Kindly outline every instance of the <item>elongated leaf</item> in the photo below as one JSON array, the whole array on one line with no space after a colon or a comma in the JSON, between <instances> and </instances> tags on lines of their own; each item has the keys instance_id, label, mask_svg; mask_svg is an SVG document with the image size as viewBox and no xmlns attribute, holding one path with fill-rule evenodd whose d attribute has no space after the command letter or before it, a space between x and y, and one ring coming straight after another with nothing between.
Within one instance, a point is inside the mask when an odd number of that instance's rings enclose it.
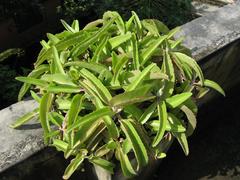
<instances>
[{"instance_id":1,"label":"elongated leaf","mask_svg":"<svg viewBox=\"0 0 240 180\"><path fill-rule=\"evenodd\" d=\"M83 29L84 30L86 30L94 28L103 23L105 21L102 19L98 19L96 20L91 22L86 25Z\"/></svg>"},{"instance_id":2,"label":"elongated leaf","mask_svg":"<svg viewBox=\"0 0 240 180\"><path fill-rule=\"evenodd\" d=\"M89 159L90 162L99 166L106 170L112 174L113 174L113 168L116 166L112 163L111 162L99 157L91 157L93 158Z\"/></svg>"},{"instance_id":3,"label":"elongated leaf","mask_svg":"<svg viewBox=\"0 0 240 180\"><path fill-rule=\"evenodd\" d=\"M96 63L100 61L101 54L109 39L109 36L104 36L100 41L100 43L94 53L94 55L91 60L91 62L96 62Z\"/></svg>"},{"instance_id":4,"label":"elongated leaf","mask_svg":"<svg viewBox=\"0 0 240 180\"><path fill-rule=\"evenodd\" d=\"M119 60L118 60L114 69L115 69L114 72L115 70L114 75L111 83L114 87L115 86L119 85L119 81L118 81L120 73L120 71L121 73L124 66L128 61L128 57L126 56L121 57Z\"/></svg>"},{"instance_id":5,"label":"elongated leaf","mask_svg":"<svg viewBox=\"0 0 240 180\"><path fill-rule=\"evenodd\" d=\"M167 105L171 107L171 108L175 108L179 106L187 100L192 96L192 93L190 92L184 92L186 93L177 94L166 99L166 101Z\"/></svg>"},{"instance_id":6,"label":"elongated leaf","mask_svg":"<svg viewBox=\"0 0 240 180\"><path fill-rule=\"evenodd\" d=\"M139 117L141 117L143 112L142 112L140 108L139 108L134 105L129 105L124 107L124 111L128 113L133 116L132 118L137 120L141 118Z\"/></svg>"},{"instance_id":7,"label":"elongated leaf","mask_svg":"<svg viewBox=\"0 0 240 180\"><path fill-rule=\"evenodd\" d=\"M109 43L111 47L111 49L113 49L119 46L123 43L129 40L130 40L131 36L132 36L131 33L126 33L128 34L125 34L113 37L109 39Z\"/></svg>"},{"instance_id":8,"label":"elongated leaf","mask_svg":"<svg viewBox=\"0 0 240 180\"><path fill-rule=\"evenodd\" d=\"M34 91L30 91L32 97L36 102L40 103L41 99Z\"/></svg>"},{"instance_id":9,"label":"elongated leaf","mask_svg":"<svg viewBox=\"0 0 240 180\"><path fill-rule=\"evenodd\" d=\"M169 32L168 31L167 38L170 39L176 34L176 33L180 31L180 27L177 27L173 29Z\"/></svg>"},{"instance_id":10,"label":"elongated leaf","mask_svg":"<svg viewBox=\"0 0 240 180\"><path fill-rule=\"evenodd\" d=\"M12 124L9 126L12 128L17 128L23 124L31 120L39 114L39 110L38 108L34 110L33 111L26 114L18 119Z\"/></svg>"},{"instance_id":11,"label":"elongated leaf","mask_svg":"<svg viewBox=\"0 0 240 180\"><path fill-rule=\"evenodd\" d=\"M109 72L111 71L108 71L107 67L100 64L90 62L78 61L73 61L75 62L70 62L65 64L64 66L66 67L71 66L76 66L82 68L84 68L96 73L101 73L99 72L106 71L104 72L110 75L108 76L112 76L113 75Z\"/></svg>"},{"instance_id":12,"label":"elongated leaf","mask_svg":"<svg viewBox=\"0 0 240 180\"><path fill-rule=\"evenodd\" d=\"M149 65L145 68L144 69L136 79L126 88L126 91L132 91L136 89L144 79L149 73L150 72L152 68L156 66L156 64L151 64Z\"/></svg>"},{"instance_id":13,"label":"elongated leaf","mask_svg":"<svg viewBox=\"0 0 240 180\"><path fill-rule=\"evenodd\" d=\"M55 125L59 127L62 127L63 121L64 121L64 117L58 113L56 112L50 112L48 115L49 120Z\"/></svg>"},{"instance_id":14,"label":"elongated leaf","mask_svg":"<svg viewBox=\"0 0 240 180\"><path fill-rule=\"evenodd\" d=\"M83 156L85 155L79 154L70 162L70 163L66 169L63 176L63 179L69 179L70 177L77 169L82 163L83 162L85 157Z\"/></svg>"},{"instance_id":15,"label":"elongated leaf","mask_svg":"<svg viewBox=\"0 0 240 180\"><path fill-rule=\"evenodd\" d=\"M212 88L217 91L224 96L225 96L225 92L224 91L221 87L222 86L218 86L220 85L215 82L207 79L205 79L204 82L204 86Z\"/></svg>"},{"instance_id":16,"label":"elongated leaf","mask_svg":"<svg viewBox=\"0 0 240 180\"><path fill-rule=\"evenodd\" d=\"M167 74L169 79L170 80L166 80L162 81L164 82L164 87L162 95L160 92L162 99L163 99L167 98L171 96L173 92L175 83L175 74L173 65L172 60L170 57L170 56L167 50L166 50L164 54L162 69L163 73Z\"/></svg>"},{"instance_id":17,"label":"elongated leaf","mask_svg":"<svg viewBox=\"0 0 240 180\"><path fill-rule=\"evenodd\" d=\"M57 139L53 139L53 144L51 145L55 146L58 150L65 152L67 150L68 144L65 142L61 140Z\"/></svg>"},{"instance_id":18,"label":"elongated leaf","mask_svg":"<svg viewBox=\"0 0 240 180\"><path fill-rule=\"evenodd\" d=\"M123 107L127 105L136 104L134 103L141 102L156 98L154 97L156 96L147 95L151 88L151 86L144 86L142 87L132 91L126 92L123 93L115 96L111 99L110 104L113 107L119 107L119 108Z\"/></svg>"},{"instance_id":19,"label":"elongated leaf","mask_svg":"<svg viewBox=\"0 0 240 180\"><path fill-rule=\"evenodd\" d=\"M56 36L50 33L47 33L47 36L50 41L55 45L56 44L60 41ZM45 46L47 47L49 46L44 43ZM45 48L47 49L49 48Z\"/></svg>"},{"instance_id":20,"label":"elongated leaf","mask_svg":"<svg viewBox=\"0 0 240 180\"><path fill-rule=\"evenodd\" d=\"M171 117L168 116L168 120L166 124L166 131L173 132L185 132L186 130L186 129L181 123L179 124L174 123L173 121L171 122L169 122L171 118L172 121ZM151 127L153 131L158 132L159 130L160 123L159 120L155 120L150 122L149 121L149 126Z\"/></svg>"},{"instance_id":21,"label":"elongated leaf","mask_svg":"<svg viewBox=\"0 0 240 180\"><path fill-rule=\"evenodd\" d=\"M53 94L49 93L45 93L47 94L44 94L41 100L39 107L39 116L41 124L42 127L44 131L44 135L46 135L50 133L51 129L50 130L50 125L48 119L48 112L49 112L52 105L53 98ZM49 138L44 138L45 145L46 143L47 145Z\"/></svg>"},{"instance_id":22,"label":"elongated leaf","mask_svg":"<svg viewBox=\"0 0 240 180\"><path fill-rule=\"evenodd\" d=\"M71 27L76 31L74 32L79 32L80 28L79 27L79 21L78 20L74 20Z\"/></svg>"},{"instance_id":23,"label":"elongated leaf","mask_svg":"<svg viewBox=\"0 0 240 180\"><path fill-rule=\"evenodd\" d=\"M188 106L183 105L182 104L181 109L185 114L187 116L188 122L187 130L186 134L187 136L191 136L193 133L196 127L197 122L195 114L187 107Z\"/></svg>"},{"instance_id":24,"label":"elongated leaf","mask_svg":"<svg viewBox=\"0 0 240 180\"><path fill-rule=\"evenodd\" d=\"M130 122L129 120L121 120L121 128L124 132L127 138L128 138L132 145L134 153L138 163L138 168L145 166L148 162L148 157L146 149L139 135L133 126Z\"/></svg>"},{"instance_id":25,"label":"elongated leaf","mask_svg":"<svg viewBox=\"0 0 240 180\"><path fill-rule=\"evenodd\" d=\"M79 31L81 32L78 32L68 36L55 45L56 49L59 51L66 49L66 48L82 41L88 37L84 31ZM35 68L42 64L46 59L52 58L52 50L50 47L48 50L44 51L41 53L39 55L36 62L35 63Z\"/></svg>"},{"instance_id":26,"label":"elongated leaf","mask_svg":"<svg viewBox=\"0 0 240 180\"><path fill-rule=\"evenodd\" d=\"M87 123L89 123L95 120L103 117L104 116L112 116L114 113L109 108L105 107L106 108L99 109L93 112L88 114L83 117L81 117L81 119L77 121L72 125L68 127L67 132L69 132L76 128L77 128Z\"/></svg>"},{"instance_id":27,"label":"elongated leaf","mask_svg":"<svg viewBox=\"0 0 240 180\"><path fill-rule=\"evenodd\" d=\"M197 63L194 59L182 53L179 52L175 52L173 53L181 63L185 63L193 69L196 73L200 80L200 83L203 87L204 83L204 77L201 69Z\"/></svg>"},{"instance_id":28,"label":"elongated leaf","mask_svg":"<svg viewBox=\"0 0 240 180\"><path fill-rule=\"evenodd\" d=\"M80 73L83 78L84 76L84 78L92 83L98 91L105 103L108 103L112 97L109 91L108 90L96 76L87 70L86 69L82 69L81 71L80 69Z\"/></svg>"},{"instance_id":29,"label":"elongated leaf","mask_svg":"<svg viewBox=\"0 0 240 180\"><path fill-rule=\"evenodd\" d=\"M184 133L176 133L172 132L175 137L176 137L184 152L186 156L189 154L189 150L186 134Z\"/></svg>"},{"instance_id":30,"label":"elongated leaf","mask_svg":"<svg viewBox=\"0 0 240 180\"><path fill-rule=\"evenodd\" d=\"M64 74L56 73L58 74L46 74L41 77L41 79L46 81L49 82L54 82L58 84L73 86L75 86L77 85L73 83L70 77Z\"/></svg>"},{"instance_id":31,"label":"elongated leaf","mask_svg":"<svg viewBox=\"0 0 240 180\"><path fill-rule=\"evenodd\" d=\"M62 66L58 52L55 46L52 46L52 51L53 55L54 59L53 57L55 69L55 73L58 73L65 74L64 70Z\"/></svg>"},{"instance_id":32,"label":"elongated leaf","mask_svg":"<svg viewBox=\"0 0 240 180\"><path fill-rule=\"evenodd\" d=\"M166 105L164 101L160 102L157 106L158 111L158 115L160 123L158 132L153 141L152 146L155 147L159 144L163 137L165 130L166 130L167 118L168 117Z\"/></svg>"},{"instance_id":33,"label":"elongated leaf","mask_svg":"<svg viewBox=\"0 0 240 180\"><path fill-rule=\"evenodd\" d=\"M49 86L46 88L48 92L57 93L77 93L81 91L81 88L80 87L65 85L53 85Z\"/></svg>"},{"instance_id":34,"label":"elongated leaf","mask_svg":"<svg viewBox=\"0 0 240 180\"><path fill-rule=\"evenodd\" d=\"M185 128L183 123L182 123L180 119L177 118L174 114L170 113L168 113L168 119L169 125L170 125L172 130L174 131L172 132L185 132L186 130L186 128Z\"/></svg>"},{"instance_id":35,"label":"elongated leaf","mask_svg":"<svg viewBox=\"0 0 240 180\"><path fill-rule=\"evenodd\" d=\"M121 147L118 147L117 151L119 154L119 158L121 166L122 171L124 175L124 176L128 177L132 177L136 175L136 173L131 164L127 155L123 153L123 151Z\"/></svg>"},{"instance_id":36,"label":"elongated leaf","mask_svg":"<svg viewBox=\"0 0 240 180\"><path fill-rule=\"evenodd\" d=\"M73 56L77 56L81 54L83 52L88 48L90 44L95 43L99 38L100 37L110 28L112 24L115 20L115 17L114 17L106 23L102 28L93 35L86 39L86 40L75 47L74 47L72 51L73 51L72 54Z\"/></svg>"},{"instance_id":37,"label":"elongated leaf","mask_svg":"<svg viewBox=\"0 0 240 180\"><path fill-rule=\"evenodd\" d=\"M133 11L131 11L131 12L134 17L134 21L137 31L137 35L140 39L142 37L143 31L142 24L139 18L135 12Z\"/></svg>"},{"instance_id":38,"label":"elongated leaf","mask_svg":"<svg viewBox=\"0 0 240 180\"><path fill-rule=\"evenodd\" d=\"M43 80L30 77L16 77L15 79L22 82L38 86L43 87L49 86L48 85L47 81Z\"/></svg>"},{"instance_id":39,"label":"elongated leaf","mask_svg":"<svg viewBox=\"0 0 240 180\"><path fill-rule=\"evenodd\" d=\"M132 35L132 41L131 41L133 52L133 62L134 68L135 70L139 70L140 64L139 52L138 43L136 36L133 32Z\"/></svg>"},{"instance_id":40,"label":"elongated leaf","mask_svg":"<svg viewBox=\"0 0 240 180\"><path fill-rule=\"evenodd\" d=\"M68 112L67 125L69 126L73 124L77 119L79 113L82 108L82 106L83 96L79 94L77 94L73 97L70 108Z\"/></svg>"},{"instance_id":41,"label":"elongated leaf","mask_svg":"<svg viewBox=\"0 0 240 180\"><path fill-rule=\"evenodd\" d=\"M142 57L141 62L141 66L143 66L150 58L153 54L154 52L166 38L168 36L164 36L157 38L151 45L142 52L141 57Z\"/></svg>"},{"instance_id":42,"label":"elongated leaf","mask_svg":"<svg viewBox=\"0 0 240 180\"><path fill-rule=\"evenodd\" d=\"M169 31L168 27L165 25L160 21L156 19L144 19L146 20L142 20L143 27L149 31L150 32L152 33L150 34L159 35L160 33L163 34L167 34Z\"/></svg>"},{"instance_id":43,"label":"elongated leaf","mask_svg":"<svg viewBox=\"0 0 240 180\"><path fill-rule=\"evenodd\" d=\"M75 29L74 29L63 20L62 19L60 20L62 24L65 28L67 31L74 33L76 32Z\"/></svg>"},{"instance_id":44,"label":"elongated leaf","mask_svg":"<svg viewBox=\"0 0 240 180\"><path fill-rule=\"evenodd\" d=\"M139 120L139 121L141 124L145 124L150 118L155 111L157 106L157 105L158 104L154 103L150 105L141 116Z\"/></svg>"},{"instance_id":45,"label":"elongated leaf","mask_svg":"<svg viewBox=\"0 0 240 180\"><path fill-rule=\"evenodd\" d=\"M110 135L113 139L117 139L119 136L119 132L117 127L115 123L111 117L109 116L106 116L102 117L104 121L105 125L106 125ZM105 107L100 100L100 98L99 100L96 96L95 98L96 106L99 110L100 109Z\"/></svg>"}]
</instances>

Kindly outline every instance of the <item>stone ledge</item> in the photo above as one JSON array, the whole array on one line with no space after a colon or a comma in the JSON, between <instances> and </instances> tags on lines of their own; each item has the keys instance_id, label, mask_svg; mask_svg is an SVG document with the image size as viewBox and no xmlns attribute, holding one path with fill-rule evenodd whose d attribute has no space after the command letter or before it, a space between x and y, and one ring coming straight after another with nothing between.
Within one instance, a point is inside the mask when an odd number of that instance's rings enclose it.
<instances>
[{"instance_id":1,"label":"stone ledge","mask_svg":"<svg viewBox=\"0 0 240 180\"><path fill-rule=\"evenodd\" d=\"M217 11L212 12L205 16L196 19L190 22L183 25L181 31L174 37L178 38L184 36L185 37L184 44L187 47L191 50L194 57L198 60L200 60L213 53L223 47L240 38L240 0L234 4L228 5L218 9Z\"/></svg>"}]
</instances>

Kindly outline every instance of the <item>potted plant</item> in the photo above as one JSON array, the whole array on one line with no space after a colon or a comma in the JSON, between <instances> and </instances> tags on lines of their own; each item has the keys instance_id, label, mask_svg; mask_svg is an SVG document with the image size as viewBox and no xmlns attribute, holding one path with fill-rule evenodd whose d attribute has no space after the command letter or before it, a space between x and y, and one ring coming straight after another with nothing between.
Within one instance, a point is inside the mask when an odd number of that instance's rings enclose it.
<instances>
[{"instance_id":1,"label":"potted plant","mask_svg":"<svg viewBox=\"0 0 240 180\"><path fill-rule=\"evenodd\" d=\"M125 22L117 12L108 11L104 14L103 18L89 23L80 31L77 19L70 25L62 21L66 30L56 35L48 33L48 41L40 41L43 47L34 65L34 70L26 77L17 77L16 79L25 83L19 93L19 101L30 88L32 97L39 103L39 107L16 121L11 127L15 128L28 121L34 116L38 116L44 132L44 141L47 145L56 147L57 150L64 152L64 157L73 159L64 172L63 178L68 179L74 171L78 169L85 160L110 173L114 173L114 166L120 162L121 169L124 176L129 177L135 176L145 167L153 162L166 156L166 150L174 137L178 140L185 154L189 153L187 138L193 133L196 126L196 119L197 109L196 100L205 95L209 87L215 89L224 95L224 92L218 84L212 81L205 79L201 70L195 60L190 57L189 51L181 45L182 39L174 40L173 36L180 28L176 28L170 31L162 22L152 19L148 19L140 21L136 13L132 11L132 17Z\"/></svg>"}]
</instances>

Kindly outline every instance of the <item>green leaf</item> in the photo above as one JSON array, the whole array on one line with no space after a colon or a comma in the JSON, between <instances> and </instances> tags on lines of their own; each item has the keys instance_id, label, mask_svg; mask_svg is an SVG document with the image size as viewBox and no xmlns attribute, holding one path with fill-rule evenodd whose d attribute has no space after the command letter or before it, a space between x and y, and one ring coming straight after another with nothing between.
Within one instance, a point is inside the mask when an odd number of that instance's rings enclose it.
<instances>
[{"instance_id":1,"label":"green leaf","mask_svg":"<svg viewBox=\"0 0 240 180\"><path fill-rule=\"evenodd\" d=\"M168 113L168 120L170 127L172 131L170 132L185 132L186 130L186 128L185 128L183 123L182 123L180 119L177 118L174 114L170 113Z\"/></svg>"},{"instance_id":2,"label":"green leaf","mask_svg":"<svg viewBox=\"0 0 240 180\"><path fill-rule=\"evenodd\" d=\"M91 22L86 25L83 29L84 30L88 30L96 27L104 22L104 20L102 19L98 19L96 20Z\"/></svg>"},{"instance_id":3,"label":"green leaf","mask_svg":"<svg viewBox=\"0 0 240 180\"><path fill-rule=\"evenodd\" d=\"M120 46L123 42L124 43L130 39L131 39L132 36L131 33L127 33L125 34L113 37L109 39L109 43L111 47L111 49L113 49Z\"/></svg>"},{"instance_id":4,"label":"green leaf","mask_svg":"<svg viewBox=\"0 0 240 180\"><path fill-rule=\"evenodd\" d=\"M36 102L40 103L41 99L34 91L30 90L31 95L32 97Z\"/></svg>"},{"instance_id":5,"label":"green leaf","mask_svg":"<svg viewBox=\"0 0 240 180\"><path fill-rule=\"evenodd\" d=\"M16 77L15 79L22 82L38 86L43 87L49 86L48 85L47 81L43 80L30 77Z\"/></svg>"},{"instance_id":6,"label":"green leaf","mask_svg":"<svg viewBox=\"0 0 240 180\"><path fill-rule=\"evenodd\" d=\"M63 50L69 47L80 42L84 41L88 36L86 36L86 32L82 31L78 32L68 36L55 45L56 49L59 51ZM37 60L34 65L35 65L35 68L42 64L46 59L51 59L52 57L52 50L50 47L49 49L40 53L37 59Z\"/></svg>"},{"instance_id":7,"label":"green leaf","mask_svg":"<svg viewBox=\"0 0 240 180\"><path fill-rule=\"evenodd\" d=\"M145 19L143 20L142 21L143 27L148 30L151 34L155 35L159 35L160 33L163 34L167 34L169 31L168 27L165 25L160 21L156 19Z\"/></svg>"},{"instance_id":8,"label":"green leaf","mask_svg":"<svg viewBox=\"0 0 240 180\"><path fill-rule=\"evenodd\" d=\"M45 136L50 133L51 130L50 127L48 119L48 112L49 112L51 108L54 95L50 93L45 93L47 94L44 94L41 100L39 107L39 116L41 125L44 131L44 136ZM49 139L49 138L44 137L44 141L46 145L47 144Z\"/></svg>"},{"instance_id":9,"label":"green leaf","mask_svg":"<svg viewBox=\"0 0 240 180\"><path fill-rule=\"evenodd\" d=\"M104 26L93 35L83 41L84 42L79 43L79 45L75 46L72 50L72 54L73 56L77 56L81 54L92 44L96 42L99 38L100 37L105 33L107 32L107 31L112 25L115 20L115 18L113 18L107 22Z\"/></svg>"},{"instance_id":10,"label":"green leaf","mask_svg":"<svg viewBox=\"0 0 240 180\"><path fill-rule=\"evenodd\" d=\"M134 17L134 21L136 28L137 32L137 36L141 38L143 33L142 23L141 22L139 18L135 12L133 11L131 11L131 12Z\"/></svg>"},{"instance_id":11,"label":"green leaf","mask_svg":"<svg viewBox=\"0 0 240 180\"><path fill-rule=\"evenodd\" d=\"M70 108L68 112L67 123L68 126L72 125L77 119L79 113L82 108L82 103L84 96L80 95L81 94L77 94L73 97Z\"/></svg>"},{"instance_id":12,"label":"green leaf","mask_svg":"<svg viewBox=\"0 0 240 180\"><path fill-rule=\"evenodd\" d=\"M194 59L182 53L178 52L175 52L173 53L177 59L178 60L182 63L184 63L191 67L196 73L200 80L200 83L202 87L204 84L204 77L201 69L197 63Z\"/></svg>"},{"instance_id":13,"label":"green leaf","mask_svg":"<svg viewBox=\"0 0 240 180\"><path fill-rule=\"evenodd\" d=\"M52 85L50 86L49 86L45 89L49 92L56 93L78 93L82 90L81 89L80 87L65 85Z\"/></svg>"},{"instance_id":14,"label":"green leaf","mask_svg":"<svg viewBox=\"0 0 240 180\"><path fill-rule=\"evenodd\" d=\"M135 70L139 70L140 64L139 52L138 43L136 36L133 32L132 34L131 45L132 45L133 53L133 62L134 68Z\"/></svg>"},{"instance_id":15,"label":"green leaf","mask_svg":"<svg viewBox=\"0 0 240 180\"><path fill-rule=\"evenodd\" d=\"M75 29L74 29L63 20L62 19L60 20L62 24L65 28L67 31L74 33L76 32Z\"/></svg>"},{"instance_id":16,"label":"green leaf","mask_svg":"<svg viewBox=\"0 0 240 180\"><path fill-rule=\"evenodd\" d=\"M170 80L165 80L163 81L164 83L164 87L163 92L164 93L160 94L162 98L163 99L167 98L171 96L173 92L175 83L175 76L174 67L172 61L172 59L171 59L169 54L167 50L166 50L164 54L163 62L162 67L162 69L163 73L167 74L169 79Z\"/></svg>"},{"instance_id":17,"label":"green leaf","mask_svg":"<svg viewBox=\"0 0 240 180\"><path fill-rule=\"evenodd\" d=\"M139 120L142 115L143 111L142 113L141 109L134 105L128 105L124 107L124 111L128 113L132 116L133 119Z\"/></svg>"},{"instance_id":18,"label":"green leaf","mask_svg":"<svg viewBox=\"0 0 240 180\"><path fill-rule=\"evenodd\" d=\"M64 179L69 179L70 177L77 169L82 163L83 162L85 157L84 156L83 154L79 154L72 160L71 161L69 165L68 165L64 173L63 178Z\"/></svg>"},{"instance_id":19,"label":"green leaf","mask_svg":"<svg viewBox=\"0 0 240 180\"><path fill-rule=\"evenodd\" d=\"M47 33L47 36L48 38L54 45L57 44L60 40L54 35L50 33ZM44 43L44 46L47 47L46 49L47 49L51 47L48 44L47 45ZM44 41L43 42L44 42ZM49 46L49 47L48 46Z\"/></svg>"},{"instance_id":20,"label":"green leaf","mask_svg":"<svg viewBox=\"0 0 240 180\"><path fill-rule=\"evenodd\" d=\"M101 96L101 100L102 98L106 104L109 102L112 97L109 91L108 90L96 76L87 70L85 69L81 69L80 71L80 75L84 78L92 83L97 90Z\"/></svg>"},{"instance_id":21,"label":"green leaf","mask_svg":"<svg viewBox=\"0 0 240 180\"><path fill-rule=\"evenodd\" d=\"M100 60L100 58L104 48L106 45L109 39L109 36L104 36L100 39L100 43L95 51L93 56L91 60L91 62L96 62L97 64Z\"/></svg>"},{"instance_id":22,"label":"green leaf","mask_svg":"<svg viewBox=\"0 0 240 180\"><path fill-rule=\"evenodd\" d=\"M150 46L146 48L141 54L141 66L145 66L144 65L151 57L155 51L166 38L168 36L162 36L158 38L154 41L154 42L149 45Z\"/></svg>"},{"instance_id":23,"label":"green leaf","mask_svg":"<svg viewBox=\"0 0 240 180\"><path fill-rule=\"evenodd\" d=\"M120 121L121 125L121 128L124 132L127 138L128 138L132 145L134 153L138 163L138 168L142 167L146 165L147 165L148 161L148 157L146 149L139 135L135 129L134 127L129 120L122 120Z\"/></svg>"},{"instance_id":24,"label":"green leaf","mask_svg":"<svg viewBox=\"0 0 240 180\"><path fill-rule=\"evenodd\" d=\"M172 132L175 137L176 137L184 152L186 156L189 154L189 150L186 134L184 133L178 133Z\"/></svg>"},{"instance_id":25,"label":"green leaf","mask_svg":"<svg viewBox=\"0 0 240 180\"><path fill-rule=\"evenodd\" d=\"M55 46L52 46L52 48L53 58L55 71L53 72L58 73L65 74L63 67L61 63L59 55L57 50Z\"/></svg>"},{"instance_id":26,"label":"green leaf","mask_svg":"<svg viewBox=\"0 0 240 180\"><path fill-rule=\"evenodd\" d=\"M124 66L128 61L129 60L127 56L122 56L121 59L120 57L116 63L116 65L114 69L114 73L111 84L114 86L120 85L119 84L119 79L118 81L119 77L120 73L121 73Z\"/></svg>"},{"instance_id":27,"label":"green leaf","mask_svg":"<svg viewBox=\"0 0 240 180\"><path fill-rule=\"evenodd\" d=\"M136 175L136 173L131 164L127 155L123 153L123 151L121 147L119 146L117 149L117 153L119 153L119 158L121 166L122 171L124 175L124 176L128 177L132 177Z\"/></svg>"},{"instance_id":28,"label":"green leaf","mask_svg":"<svg viewBox=\"0 0 240 180\"><path fill-rule=\"evenodd\" d=\"M113 174L113 168L116 166L112 163L111 162L99 157L93 157L89 159L90 162L99 166L106 170L112 174Z\"/></svg>"},{"instance_id":29,"label":"green leaf","mask_svg":"<svg viewBox=\"0 0 240 180\"><path fill-rule=\"evenodd\" d=\"M74 20L71 27L76 31L74 32L79 32L80 28L79 27L79 21L78 20Z\"/></svg>"},{"instance_id":30,"label":"green leaf","mask_svg":"<svg viewBox=\"0 0 240 180\"><path fill-rule=\"evenodd\" d=\"M80 118L80 120L77 120L75 123L68 127L67 132L69 132L76 128L77 128L87 123L90 123L97 119L102 118L104 116L112 116L114 114L111 110L110 108L106 107L105 108L99 109Z\"/></svg>"},{"instance_id":31,"label":"green leaf","mask_svg":"<svg viewBox=\"0 0 240 180\"><path fill-rule=\"evenodd\" d=\"M151 117L154 112L155 112L157 105L156 103L152 103L144 112L141 116L139 120L139 121L141 124L145 124Z\"/></svg>"},{"instance_id":32,"label":"green leaf","mask_svg":"<svg viewBox=\"0 0 240 180\"><path fill-rule=\"evenodd\" d=\"M57 148L57 150L59 150L65 152L67 149L68 145L69 144L61 140L54 138L53 140L53 144L51 144Z\"/></svg>"},{"instance_id":33,"label":"green leaf","mask_svg":"<svg viewBox=\"0 0 240 180\"><path fill-rule=\"evenodd\" d=\"M120 108L125 106L128 105L134 104L138 102L141 102L156 98L154 97L156 96L147 95L147 94L150 90L152 86L144 86L142 87L132 91L126 92L123 93L115 96L110 100L110 104L112 107L116 107Z\"/></svg>"},{"instance_id":34,"label":"green leaf","mask_svg":"<svg viewBox=\"0 0 240 180\"><path fill-rule=\"evenodd\" d=\"M65 74L55 73L57 74L44 74L41 78L41 79L46 81L49 82L54 82L58 84L73 86L77 87L75 86L77 85L73 83L70 77Z\"/></svg>"},{"instance_id":35,"label":"green leaf","mask_svg":"<svg viewBox=\"0 0 240 180\"><path fill-rule=\"evenodd\" d=\"M180 109L184 112L187 117L188 121L188 124L186 134L187 136L191 136L193 133L196 127L197 122L195 114L186 106L184 105L182 105Z\"/></svg>"},{"instance_id":36,"label":"green leaf","mask_svg":"<svg viewBox=\"0 0 240 180\"><path fill-rule=\"evenodd\" d=\"M173 29L169 32L168 31L167 38L170 39L176 34L176 33L180 31L180 27L177 27Z\"/></svg>"},{"instance_id":37,"label":"green leaf","mask_svg":"<svg viewBox=\"0 0 240 180\"><path fill-rule=\"evenodd\" d=\"M166 102L169 107L174 108L178 107L179 106L183 103L190 98L191 98L192 94L191 92L184 92L186 93L177 94L166 99Z\"/></svg>"},{"instance_id":38,"label":"green leaf","mask_svg":"<svg viewBox=\"0 0 240 180\"><path fill-rule=\"evenodd\" d=\"M48 115L49 120L55 125L59 127L62 127L63 121L64 121L64 117L58 113L56 112L50 112Z\"/></svg>"},{"instance_id":39,"label":"green leaf","mask_svg":"<svg viewBox=\"0 0 240 180\"><path fill-rule=\"evenodd\" d=\"M29 73L28 77L37 78L45 72L47 72L49 69L49 65L43 64L45 65L41 65L35 69L30 73ZM19 92L18 99L19 102L25 94L27 92L31 85L27 83L24 83Z\"/></svg>"},{"instance_id":40,"label":"green leaf","mask_svg":"<svg viewBox=\"0 0 240 180\"><path fill-rule=\"evenodd\" d=\"M23 124L31 120L39 114L39 110L38 108L36 109L31 112L30 112L19 118L12 124L9 126L12 128L17 128Z\"/></svg>"},{"instance_id":41,"label":"green leaf","mask_svg":"<svg viewBox=\"0 0 240 180\"><path fill-rule=\"evenodd\" d=\"M213 81L206 79L204 81L204 86L212 88L217 91L224 96L225 96L225 92L224 91L219 84Z\"/></svg>"},{"instance_id":42,"label":"green leaf","mask_svg":"<svg viewBox=\"0 0 240 180\"><path fill-rule=\"evenodd\" d=\"M155 147L159 144L163 137L164 133L166 129L167 119L168 115L166 105L164 101L160 102L157 106L158 111L158 115L160 123L158 131L156 136L155 137L153 141L152 146Z\"/></svg>"},{"instance_id":43,"label":"green leaf","mask_svg":"<svg viewBox=\"0 0 240 180\"><path fill-rule=\"evenodd\" d=\"M110 116L105 116L103 117L102 117L105 124L106 125L109 132L109 133L113 139L117 139L119 136L119 132L117 127L113 120ZM99 100L96 96L95 99L96 104L95 104L98 109L104 108L105 107L100 100L100 98Z\"/></svg>"},{"instance_id":44,"label":"green leaf","mask_svg":"<svg viewBox=\"0 0 240 180\"><path fill-rule=\"evenodd\" d=\"M131 84L127 86L126 91L132 91L136 89L146 77L152 69L153 68L157 65L154 63L149 65L148 65L138 76Z\"/></svg>"}]
</instances>

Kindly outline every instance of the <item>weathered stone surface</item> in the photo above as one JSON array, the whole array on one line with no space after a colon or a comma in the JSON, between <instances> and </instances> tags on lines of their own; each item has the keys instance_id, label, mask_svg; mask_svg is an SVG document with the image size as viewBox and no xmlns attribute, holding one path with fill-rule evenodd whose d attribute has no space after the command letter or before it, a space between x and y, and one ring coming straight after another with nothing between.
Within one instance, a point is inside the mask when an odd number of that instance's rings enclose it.
<instances>
[{"instance_id":1,"label":"weathered stone surface","mask_svg":"<svg viewBox=\"0 0 240 180\"><path fill-rule=\"evenodd\" d=\"M44 147L42 139L42 131L39 124L34 120L18 129L13 129L8 126L13 123L16 119L20 117L26 113L31 111L37 107L37 103L32 100L28 100L26 101L22 101L12 105L0 111L0 168L0 172L1 172L13 165L27 158Z\"/></svg>"},{"instance_id":2,"label":"weathered stone surface","mask_svg":"<svg viewBox=\"0 0 240 180\"><path fill-rule=\"evenodd\" d=\"M200 60L216 51L230 43L240 38L240 3L239 1L234 4L228 5L218 9L217 11L209 13L209 14L203 17L198 18L182 26L182 30L175 37L185 37L184 45L189 48L192 52L193 56L198 60Z\"/></svg>"}]
</instances>

